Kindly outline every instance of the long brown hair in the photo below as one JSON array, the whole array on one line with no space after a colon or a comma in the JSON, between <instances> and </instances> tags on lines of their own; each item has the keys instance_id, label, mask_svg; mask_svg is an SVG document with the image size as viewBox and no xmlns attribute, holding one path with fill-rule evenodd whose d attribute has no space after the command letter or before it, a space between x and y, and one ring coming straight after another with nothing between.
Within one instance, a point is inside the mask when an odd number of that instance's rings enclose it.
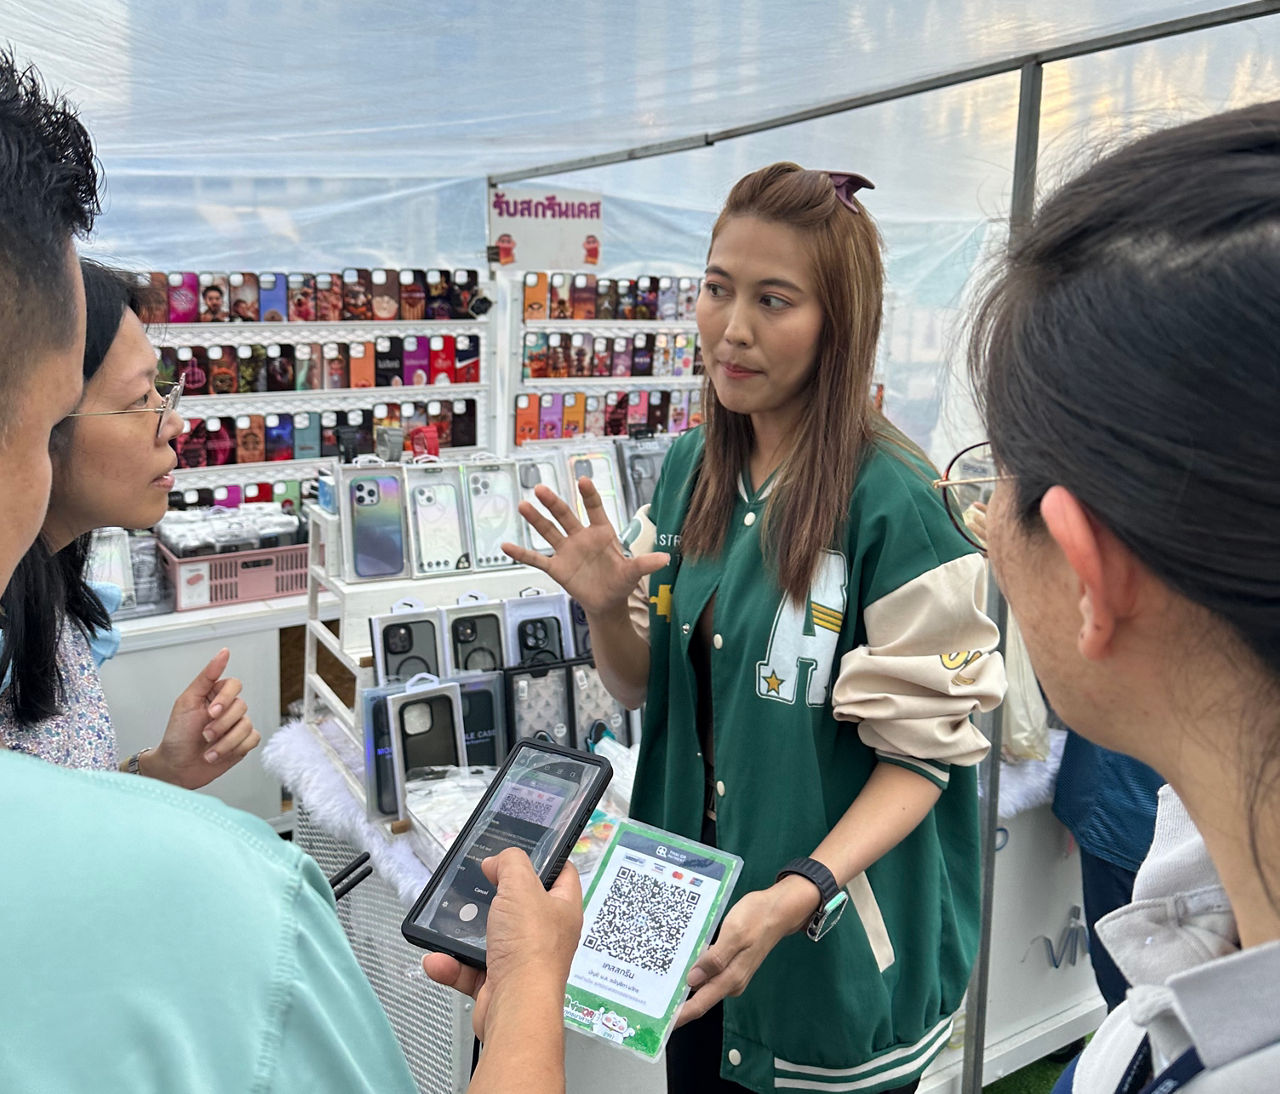
<instances>
[{"instance_id":1,"label":"long brown hair","mask_svg":"<svg viewBox=\"0 0 1280 1094\"><path fill-rule=\"evenodd\" d=\"M859 202L856 214L841 202L827 173L781 161L745 176L732 189L712 232L712 245L728 220L747 215L796 229L811 254L816 291L823 314L818 356L808 389L809 398L767 503L761 528L766 558L776 570L778 584L797 602L805 598L821 557L842 527L864 449L879 432L881 419L871 404L870 391L883 305L883 274L880 233ZM689 556L714 557L721 552L738 494L738 476L747 469L755 437L750 417L724 408L708 379L703 390L705 448L702 466L682 532L682 549Z\"/></svg>"}]
</instances>

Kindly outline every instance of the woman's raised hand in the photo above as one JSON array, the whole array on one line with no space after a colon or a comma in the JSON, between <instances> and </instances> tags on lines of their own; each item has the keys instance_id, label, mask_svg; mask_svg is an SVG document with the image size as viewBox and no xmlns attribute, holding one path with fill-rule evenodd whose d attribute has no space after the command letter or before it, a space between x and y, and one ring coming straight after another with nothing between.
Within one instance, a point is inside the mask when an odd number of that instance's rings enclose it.
<instances>
[{"instance_id":1,"label":"woman's raised hand","mask_svg":"<svg viewBox=\"0 0 1280 1094\"><path fill-rule=\"evenodd\" d=\"M588 520L584 526L569 504L544 485L535 487L535 495L546 508L552 520L529 501L520 502L519 510L523 518L550 544L554 552L550 557L511 543L503 543L504 552L514 560L545 572L582 606L588 616L603 616L625 607L628 598L642 577L657 571L670 561L666 553L650 553L628 558L606 514L600 495L589 478L583 477L577 482Z\"/></svg>"}]
</instances>

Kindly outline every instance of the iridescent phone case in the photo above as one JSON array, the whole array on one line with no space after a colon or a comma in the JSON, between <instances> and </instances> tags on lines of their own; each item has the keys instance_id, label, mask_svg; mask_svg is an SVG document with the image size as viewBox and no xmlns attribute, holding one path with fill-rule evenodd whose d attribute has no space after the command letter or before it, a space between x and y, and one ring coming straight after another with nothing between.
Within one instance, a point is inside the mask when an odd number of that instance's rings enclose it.
<instances>
[{"instance_id":1,"label":"iridescent phone case","mask_svg":"<svg viewBox=\"0 0 1280 1094\"><path fill-rule=\"evenodd\" d=\"M372 471L367 473L352 475L347 482L350 504L353 571L357 578L372 578L396 576L404 572L405 562L402 527L401 486L396 476L383 472Z\"/></svg>"}]
</instances>

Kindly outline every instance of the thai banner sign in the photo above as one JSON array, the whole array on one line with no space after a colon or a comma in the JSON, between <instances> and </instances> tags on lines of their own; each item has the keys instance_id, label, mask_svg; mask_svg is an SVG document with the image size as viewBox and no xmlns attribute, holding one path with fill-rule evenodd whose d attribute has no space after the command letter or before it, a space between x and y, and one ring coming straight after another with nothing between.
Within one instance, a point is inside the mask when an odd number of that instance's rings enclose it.
<instances>
[{"instance_id":1,"label":"thai banner sign","mask_svg":"<svg viewBox=\"0 0 1280 1094\"><path fill-rule=\"evenodd\" d=\"M489 190L489 260L503 266L512 266L522 269L577 269L598 265L601 260L601 241L603 237L603 203L601 194L555 187L500 186Z\"/></svg>"}]
</instances>

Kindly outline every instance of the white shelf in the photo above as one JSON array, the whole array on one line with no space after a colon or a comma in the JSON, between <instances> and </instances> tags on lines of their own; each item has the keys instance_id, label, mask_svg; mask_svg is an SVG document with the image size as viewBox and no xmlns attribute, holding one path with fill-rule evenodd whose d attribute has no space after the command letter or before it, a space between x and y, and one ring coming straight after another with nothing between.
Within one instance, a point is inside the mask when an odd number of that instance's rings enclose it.
<instances>
[{"instance_id":1,"label":"white shelf","mask_svg":"<svg viewBox=\"0 0 1280 1094\"><path fill-rule=\"evenodd\" d=\"M231 604L117 621L114 625L122 635L121 652L131 652L164 647L201 638L221 639L260 631L302 625L308 621L307 595L299 594L293 596ZM319 610L321 620L332 620L338 618L339 600L331 593L320 595Z\"/></svg>"},{"instance_id":2,"label":"white shelf","mask_svg":"<svg viewBox=\"0 0 1280 1094\"><path fill-rule=\"evenodd\" d=\"M703 375L668 376L585 377L522 379L520 387L531 392L637 390L650 388L671 389L696 389L702 387Z\"/></svg>"},{"instance_id":3,"label":"white shelf","mask_svg":"<svg viewBox=\"0 0 1280 1094\"><path fill-rule=\"evenodd\" d=\"M617 334L631 332L636 333L697 332L696 320L639 319L623 320L593 319L546 319L542 320L523 320L522 325L528 331L546 331L595 332Z\"/></svg>"},{"instance_id":4,"label":"white shelf","mask_svg":"<svg viewBox=\"0 0 1280 1094\"><path fill-rule=\"evenodd\" d=\"M168 347L220 345L369 341L381 337L403 337L407 335L469 334L483 336L491 329L489 320L425 320L307 323L296 322L264 323L173 323L154 327L149 333L154 345Z\"/></svg>"},{"instance_id":5,"label":"white shelf","mask_svg":"<svg viewBox=\"0 0 1280 1094\"><path fill-rule=\"evenodd\" d=\"M429 385L271 391L210 395L183 395L180 408L185 415L205 417L226 417L251 413L289 413L299 411L366 409L381 403L425 402L469 398L480 400L487 396L488 388L483 382L472 384L439 384Z\"/></svg>"}]
</instances>

